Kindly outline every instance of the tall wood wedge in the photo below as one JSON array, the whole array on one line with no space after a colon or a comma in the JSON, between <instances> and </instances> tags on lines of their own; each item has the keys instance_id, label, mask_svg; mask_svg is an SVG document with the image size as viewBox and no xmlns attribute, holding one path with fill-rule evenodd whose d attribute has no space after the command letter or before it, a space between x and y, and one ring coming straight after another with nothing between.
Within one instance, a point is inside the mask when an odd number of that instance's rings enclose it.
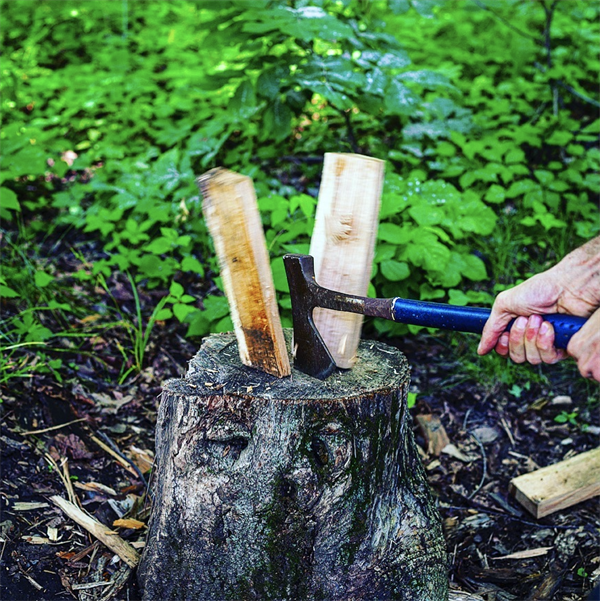
<instances>
[{"instance_id":1,"label":"tall wood wedge","mask_svg":"<svg viewBox=\"0 0 600 601\"><path fill-rule=\"evenodd\" d=\"M378 217L384 177L385 161L357 154L325 153L322 181L319 194L315 225L309 253L315 258L315 274L317 282L324 287L366 297L370 280L378 225ZM315 323L337 366L343 368L351 368L356 361L363 319L362 315L336 312L325 309L315 309L314 314Z\"/></svg>"},{"instance_id":2,"label":"tall wood wedge","mask_svg":"<svg viewBox=\"0 0 600 601\"><path fill-rule=\"evenodd\" d=\"M229 304L242 363L278 377L290 376L291 370L278 310L270 264L253 184L251 178L222 168L216 168L198 177L196 181L203 196L203 213L214 243L220 266L222 279Z\"/></svg>"}]
</instances>

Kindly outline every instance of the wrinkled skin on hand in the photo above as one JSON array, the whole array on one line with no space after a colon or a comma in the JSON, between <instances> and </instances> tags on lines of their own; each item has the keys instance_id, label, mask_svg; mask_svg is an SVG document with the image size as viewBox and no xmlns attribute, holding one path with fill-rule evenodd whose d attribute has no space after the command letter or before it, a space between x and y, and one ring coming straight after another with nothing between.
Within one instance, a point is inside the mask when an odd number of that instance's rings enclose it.
<instances>
[{"instance_id":1,"label":"wrinkled skin on hand","mask_svg":"<svg viewBox=\"0 0 600 601\"><path fill-rule=\"evenodd\" d=\"M598 310L600 303L600 236L569 255L554 267L529 279L515 287L499 294L493 306L490 317L484 328L478 351L481 356L495 349L497 353L519 363L528 362L535 365L542 363L553 364L569 356L575 359L582 376L600 381L600 314ZM562 313L581 316L590 318L577 334L573 336L566 351L554 348L554 330L551 324L543 320L543 314ZM516 320L510 332L505 332L505 328L512 319Z\"/></svg>"}]
</instances>

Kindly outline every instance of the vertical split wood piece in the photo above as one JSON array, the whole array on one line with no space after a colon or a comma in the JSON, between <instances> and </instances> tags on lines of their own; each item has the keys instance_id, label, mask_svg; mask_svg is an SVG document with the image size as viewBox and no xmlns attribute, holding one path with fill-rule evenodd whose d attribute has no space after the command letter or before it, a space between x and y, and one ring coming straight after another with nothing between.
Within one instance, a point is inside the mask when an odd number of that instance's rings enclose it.
<instances>
[{"instance_id":1,"label":"vertical split wood piece","mask_svg":"<svg viewBox=\"0 0 600 601\"><path fill-rule=\"evenodd\" d=\"M242 363L279 377L290 376L291 370L276 301L275 291L265 239L252 180L248 177L222 168L213 169L197 178L197 184L203 196L203 212L210 233L213 239L220 266L223 283L229 304Z\"/></svg>"},{"instance_id":2,"label":"vertical split wood piece","mask_svg":"<svg viewBox=\"0 0 600 601\"><path fill-rule=\"evenodd\" d=\"M560 462L514 478L510 483L510 488L516 499L533 515L538 519L560 510L589 499L600 494L600 447L589 451L582 453Z\"/></svg>"},{"instance_id":3,"label":"vertical split wood piece","mask_svg":"<svg viewBox=\"0 0 600 601\"><path fill-rule=\"evenodd\" d=\"M326 153L316 215L315 226L311 241L310 254L315 258L315 273L317 282L324 287L355 295L366 296L371 276L385 164L382 160L355 154ZM336 312L319 308L314 311L315 324L339 368L351 368L356 360L363 319L362 315Z\"/></svg>"}]
</instances>

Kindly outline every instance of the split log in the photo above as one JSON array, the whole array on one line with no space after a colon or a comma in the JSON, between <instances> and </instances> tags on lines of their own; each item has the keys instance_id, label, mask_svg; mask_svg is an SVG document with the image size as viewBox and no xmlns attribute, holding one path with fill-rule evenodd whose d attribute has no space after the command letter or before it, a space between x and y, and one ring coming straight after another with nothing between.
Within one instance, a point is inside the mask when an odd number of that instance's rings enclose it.
<instances>
[{"instance_id":1,"label":"split log","mask_svg":"<svg viewBox=\"0 0 600 601\"><path fill-rule=\"evenodd\" d=\"M433 601L448 599L447 561L441 525L414 441L406 401L410 373L405 357L397 350L376 342L361 342L355 369L334 374L323 383L293 369L291 378L279 379L241 365L235 337L230 333L209 336L191 363L186 379L170 380L164 386L157 427L155 481L153 511L139 574L145 600L289 600L317 599L330 600L395 599Z\"/></svg>"},{"instance_id":2,"label":"split log","mask_svg":"<svg viewBox=\"0 0 600 601\"><path fill-rule=\"evenodd\" d=\"M356 154L326 153L313 233L309 253L314 257L316 280L321 286L354 295L366 296L371 278L380 204L384 175L385 161ZM358 314L337 312L317 307L314 311L314 321L337 366L348 370L355 364L364 316Z\"/></svg>"},{"instance_id":3,"label":"split log","mask_svg":"<svg viewBox=\"0 0 600 601\"><path fill-rule=\"evenodd\" d=\"M222 168L215 168L199 177L196 182L203 196L203 213L214 243L220 267L220 273L230 308L241 357L243 363L279 377L289 376L291 370L279 314L267 248L253 184L251 178Z\"/></svg>"}]
</instances>

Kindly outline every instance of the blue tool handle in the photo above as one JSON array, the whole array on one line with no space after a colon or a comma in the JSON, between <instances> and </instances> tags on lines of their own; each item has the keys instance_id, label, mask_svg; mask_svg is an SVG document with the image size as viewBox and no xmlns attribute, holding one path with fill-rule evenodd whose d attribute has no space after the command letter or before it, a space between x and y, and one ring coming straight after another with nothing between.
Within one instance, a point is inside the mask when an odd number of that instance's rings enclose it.
<instances>
[{"instance_id":1,"label":"blue tool handle","mask_svg":"<svg viewBox=\"0 0 600 601\"><path fill-rule=\"evenodd\" d=\"M392 315L394 320L402 323L464 332L481 333L485 324L492 310L485 308L459 306L400 298L393 300ZM555 333L555 348L566 349L571 338L586 322L586 318L561 314L543 315L544 320L552 323ZM514 320L507 325L507 331L512 327Z\"/></svg>"}]
</instances>

